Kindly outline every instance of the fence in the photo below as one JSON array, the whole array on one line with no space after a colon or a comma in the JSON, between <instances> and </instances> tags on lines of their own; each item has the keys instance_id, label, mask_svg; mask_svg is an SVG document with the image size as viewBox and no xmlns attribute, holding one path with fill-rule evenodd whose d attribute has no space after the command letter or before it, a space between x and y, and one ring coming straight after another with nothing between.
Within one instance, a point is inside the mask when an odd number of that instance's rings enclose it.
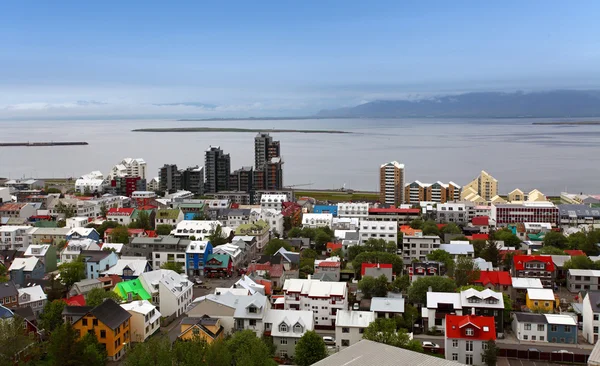
<instances>
[{"instance_id":1,"label":"fence","mask_svg":"<svg viewBox=\"0 0 600 366\"><path fill-rule=\"evenodd\" d=\"M521 359L536 360L551 362L565 362L579 364L586 364L589 357L587 354L566 353L552 352L542 352L535 350L500 349L498 356L501 357Z\"/></svg>"}]
</instances>

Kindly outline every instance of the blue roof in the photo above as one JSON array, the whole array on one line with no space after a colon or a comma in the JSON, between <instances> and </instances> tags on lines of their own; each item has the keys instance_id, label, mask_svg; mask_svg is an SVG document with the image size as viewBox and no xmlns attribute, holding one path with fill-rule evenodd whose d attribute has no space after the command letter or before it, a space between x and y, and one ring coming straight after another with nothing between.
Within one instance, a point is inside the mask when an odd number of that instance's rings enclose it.
<instances>
[{"instance_id":1,"label":"blue roof","mask_svg":"<svg viewBox=\"0 0 600 366\"><path fill-rule=\"evenodd\" d=\"M12 318L14 315L14 313L9 309L1 305L0 306L0 317L1 319Z\"/></svg>"}]
</instances>

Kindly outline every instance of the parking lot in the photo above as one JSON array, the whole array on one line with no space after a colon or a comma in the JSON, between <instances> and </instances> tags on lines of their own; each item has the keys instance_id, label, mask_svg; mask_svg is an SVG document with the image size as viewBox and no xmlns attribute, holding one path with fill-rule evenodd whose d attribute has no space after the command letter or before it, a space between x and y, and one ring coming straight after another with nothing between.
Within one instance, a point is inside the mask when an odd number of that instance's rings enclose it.
<instances>
[{"instance_id":1,"label":"parking lot","mask_svg":"<svg viewBox=\"0 0 600 366\"><path fill-rule=\"evenodd\" d=\"M498 358L497 365L498 366L552 366L563 365L559 363L551 363L544 361L538 361L526 360L516 359Z\"/></svg>"},{"instance_id":2,"label":"parking lot","mask_svg":"<svg viewBox=\"0 0 600 366\"><path fill-rule=\"evenodd\" d=\"M209 294L214 293L215 288L229 288L237 281L242 277L236 274L230 278L221 278L223 279L215 278L202 278L202 286L206 286L207 288L202 287L194 284L193 293L193 298L195 298Z\"/></svg>"}]
</instances>

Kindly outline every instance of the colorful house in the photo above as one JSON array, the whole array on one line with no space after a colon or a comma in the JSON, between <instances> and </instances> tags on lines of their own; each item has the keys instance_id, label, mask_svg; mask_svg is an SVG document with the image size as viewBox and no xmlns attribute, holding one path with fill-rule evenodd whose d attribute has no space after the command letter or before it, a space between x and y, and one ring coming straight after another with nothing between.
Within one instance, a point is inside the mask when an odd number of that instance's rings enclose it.
<instances>
[{"instance_id":1,"label":"colorful house","mask_svg":"<svg viewBox=\"0 0 600 366\"><path fill-rule=\"evenodd\" d=\"M12 263L9 269L10 279L17 285L23 286L27 285L29 279L43 279L45 274L44 270L44 266L42 262L39 258L35 257L28 257L26 258L16 258Z\"/></svg>"},{"instance_id":2,"label":"colorful house","mask_svg":"<svg viewBox=\"0 0 600 366\"><path fill-rule=\"evenodd\" d=\"M210 241L193 241L186 247L186 269L188 276L201 276L205 275L205 269L207 260L209 256L213 254L213 247Z\"/></svg>"},{"instance_id":3,"label":"colorful house","mask_svg":"<svg viewBox=\"0 0 600 366\"><path fill-rule=\"evenodd\" d=\"M553 312L554 308L559 306L559 300L555 298L553 290L549 289L540 289L528 288L526 295L526 305L530 310L537 309L542 309L549 312Z\"/></svg>"},{"instance_id":4,"label":"colorful house","mask_svg":"<svg viewBox=\"0 0 600 366\"><path fill-rule=\"evenodd\" d=\"M487 342L491 340L496 340L496 332L494 318L490 316L458 315L446 315L445 338L445 356L446 360L458 361L460 364L475 365L485 365L483 358L483 354L487 346Z\"/></svg>"},{"instance_id":5,"label":"colorful house","mask_svg":"<svg viewBox=\"0 0 600 366\"><path fill-rule=\"evenodd\" d=\"M400 231L406 236L415 236L422 235L422 230L420 229L414 229L408 225L401 225L400 227Z\"/></svg>"},{"instance_id":6,"label":"colorful house","mask_svg":"<svg viewBox=\"0 0 600 366\"><path fill-rule=\"evenodd\" d=\"M313 208L313 213L320 214L331 214L335 217L337 217L338 213L338 206L336 205L315 205Z\"/></svg>"},{"instance_id":7,"label":"colorful house","mask_svg":"<svg viewBox=\"0 0 600 366\"><path fill-rule=\"evenodd\" d=\"M480 271L479 278L473 282L473 284L482 286L486 288L492 289L496 291L510 291L512 284L512 279L510 273L506 271Z\"/></svg>"},{"instance_id":8,"label":"colorful house","mask_svg":"<svg viewBox=\"0 0 600 366\"><path fill-rule=\"evenodd\" d=\"M547 288L552 288L553 286L556 274L555 265L551 256L543 255L515 255L513 258L513 276L519 278L539 278L546 289Z\"/></svg>"},{"instance_id":9,"label":"colorful house","mask_svg":"<svg viewBox=\"0 0 600 366\"><path fill-rule=\"evenodd\" d=\"M191 340L198 337L204 340L209 344L216 340L221 340L224 336L224 328L221 324L220 318L200 317L201 318L189 317L183 319L180 324L180 335L177 337L182 340Z\"/></svg>"},{"instance_id":10,"label":"colorful house","mask_svg":"<svg viewBox=\"0 0 600 366\"><path fill-rule=\"evenodd\" d=\"M109 299L96 307L90 310L84 315L73 322L72 325L75 330L79 332L79 337L85 336L89 331L96 335L98 342L104 346L109 360L114 361L118 361L125 355L126 349L126 344L131 343L130 322L131 314L113 301Z\"/></svg>"},{"instance_id":11,"label":"colorful house","mask_svg":"<svg viewBox=\"0 0 600 366\"><path fill-rule=\"evenodd\" d=\"M152 298L150 294L146 290L143 286L139 278L135 278L137 279L117 283L114 290L122 299L126 301L143 300L151 300Z\"/></svg>"},{"instance_id":12,"label":"colorful house","mask_svg":"<svg viewBox=\"0 0 600 366\"><path fill-rule=\"evenodd\" d=\"M231 259L228 255L220 254L212 254L208 255L205 267L205 274L210 277L230 277L232 274L233 268Z\"/></svg>"},{"instance_id":13,"label":"colorful house","mask_svg":"<svg viewBox=\"0 0 600 366\"><path fill-rule=\"evenodd\" d=\"M96 242L100 241L100 236L98 232L93 228L75 227L70 230L67 234L67 241L73 240L86 239L90 239Z\"/></svg>"},{"instance_id":14,"label":"colorful house","mask_svg":"<svg viewBox=\"0 0 600 366\"><path fill-rule=\"evenodd\" d=\"M326 246L327 253L331 254L334 251L339 249L341 250L343 246L343 244L341 243L328 242Z\"/></svg>"}]
</instances>

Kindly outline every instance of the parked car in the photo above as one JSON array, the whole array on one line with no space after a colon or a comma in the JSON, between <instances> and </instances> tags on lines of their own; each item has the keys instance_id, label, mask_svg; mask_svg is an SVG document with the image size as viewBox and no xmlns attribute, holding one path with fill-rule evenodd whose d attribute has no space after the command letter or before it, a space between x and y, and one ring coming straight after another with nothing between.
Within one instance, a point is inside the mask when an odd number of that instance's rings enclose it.
<instances>
[{"instance_id":1,"label":"parked car","mask_svg":"<svg viewBox=\"0 0 600 366\"><path fill-rule=\"evenodd\" d=\"M573 354L573 352L566 350L556 350L558 351L554 351L551 353L566 354Z\"/></svg>"},{"instance_id":2,"label":"parked car","mask_svg":"<svg viewBox=\"0 0 600 366\"><path fill-rule=\"evenodd\" d=\"M441 347L437 344L432 342L427 341L423 341L422 343L422 347L425 348L439 348Z\"/></svg>"},{"instance_id":3,"label":"parked car","mask_svg":"<svg viewBox=\"0 0 600 366\"><path fill-rule=\"evenodd\" d=\"M335 345L335 338L334 338L330 336L323 336L323 339L326 345L331 346Z\"/></svg>"}]
</instances>

